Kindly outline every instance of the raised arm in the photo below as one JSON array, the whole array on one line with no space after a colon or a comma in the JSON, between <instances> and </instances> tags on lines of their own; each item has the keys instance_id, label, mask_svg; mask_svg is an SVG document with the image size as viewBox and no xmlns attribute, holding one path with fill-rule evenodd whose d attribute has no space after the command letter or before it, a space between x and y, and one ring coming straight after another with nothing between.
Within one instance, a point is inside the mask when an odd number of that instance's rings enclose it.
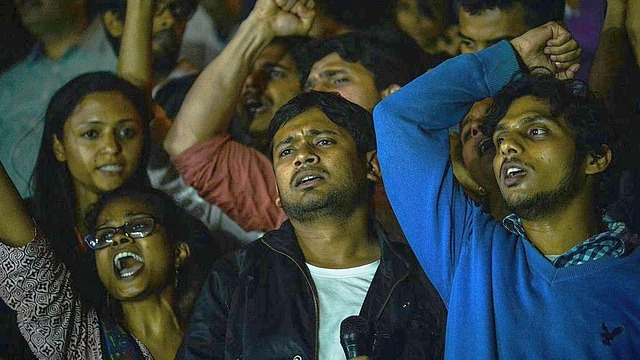
<instances>
[{"instance_id":1,"label":"raised arm","mask_svg":"<svg viewBox=\"0 0 640 360\"><path fill-rule=\"evenodd\" d=\"M35 227L28 213L26 206L6 172L3 165L0 162L0 215L3 219L0 222L0 241L7 245L14 247L20 247L25 245L31 241L34 237Z\"/></svg>"},{"instance_id":2,"label":"raised arm","mask_svg":"<svg viewBox=\"0 0 640 360\"><path fill-rule=\"evenodd\" d=\"M591 89L602 94L608 102L612 101L612 91L616 81L628 63L628 39L625 27L625 20L627 12L627 0L608 0L605 17L598 46L593 63L589 80L589 84Z\"/></svg>"},{"instance_id":3,"label":"raised arm","mask_svg":"<svg viewBox=\"0 0 640 360\"><path fill-rule=\"evenodd\" d=\"M626 26L627 30L635 56L637 66L640 66L640 1L636 0L628 0L628 5L626 21Z\"/></svg>"},{"instance_id":4,"label":"raised arm","mask_svg":"<svg viewBox=\"0 0 640 360\"><path fill-rule=\"evenodd\" d=\"M38 358L65 358L74 359L99 357L101 352L100 332L96 313L86 307L74 291L70 271L56 260L51 249L43 238L35 235L34 224L28 214L26 206L6 173L4 167L0 164L0 228L0 298L17 313L20 332Z\"/></svg>"},{"instance_id":5,"label":"raised arm","mask_svg":"<svg viewBox=\"0 0 640 360\"><path fill-rule=\"evenodd\" d=\"M203 70L189 91L164 142L164 147L171 156L177 156L187 149L220 134L226 133L231 122L242 86L256 58L275 36L302 35L308 32L314 16L314 0L258 0L254 8L246 19L241 24L236 34L221 53Z\"/></svg>"},{"instance_id":6,"label":"raised arm","mask_svg":"<svg viewBox=\"0 0 640 360\"><path fill-rule=\"evenodd\" d=\"M151 36L152 32L153 8L153 0L127 0L126 9L126 13L118 58L118 74L123 78L145 91L148 95L150 101L153 82Z\"/></svg>"},{"instance_id":7,"label":"raised arm","mask_svg":"<svg viewBox=\"0 0 640 360\"><path fill-rule=\"evenodd\" d=\"M449 157L449 128L459 123L475 101L495 95L520 69L514 48L526 66L543 66L556 70L555 62L559 63L558 74L564 77L571 77L577 69L575 62L580 55L577 44L566 30L553 22L530 31L509 43L504 41L490 48L475 54L462 55L449 60L410 83L381 102L374 111L379 160L388 197L408 240L426 272L445 300L461 247L477 210L454 182Z\"/></svg>"}]
</instances>

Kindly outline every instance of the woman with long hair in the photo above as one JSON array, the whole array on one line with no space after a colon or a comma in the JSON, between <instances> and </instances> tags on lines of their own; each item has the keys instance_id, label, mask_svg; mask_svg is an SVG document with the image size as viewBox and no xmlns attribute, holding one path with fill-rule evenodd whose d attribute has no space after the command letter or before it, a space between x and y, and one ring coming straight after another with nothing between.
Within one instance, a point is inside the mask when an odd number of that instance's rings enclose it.
<instances>
[{"instance_id":1,"label":"woman with long hair","mask_svg":"<svg viewBox=\"0 0 640 360\"><path fill-rule=\"evenodd\" d=\"M17 312L20 331L37 358L88 358L173 359L181 342L191 303L206 273L204 268L188 269L197 263L190 261L190 254L210 254L212 252L192 249L212 243L202 239L208 232L199 222L184 212L167 196L156 190L122 188L99 198L90 221L94 228L83 240L92 251L92 259L100 280L112 300L99 309L87 304L75 289L69 269L58 261L41 230L30 217L26 208L5 172L4 167L0 166L0 211L5 219L0 226L0 297Z\"/></svg>"},{"instance_id":2,"label":"woman with long hair","mask_svg":"<svg viewBox=\"0 0 640 360\"><path fill-rule=\"evenodd\" d=\"M81 238L89 232L87 216L101 195L127 184L144 186L149 184L146 172L147 149L150 144L148 127L151 117L150 108L145 94L130 83L109 72L95 72L82 75L72 80L55 93L47 110L42 141L33 180L32 212L39 226L47 236L56 257L68 266L75 279L76 286L85 299L96 304L104 298L95 284L96 276L86 247Z\"/></svg>"}]
</instances>

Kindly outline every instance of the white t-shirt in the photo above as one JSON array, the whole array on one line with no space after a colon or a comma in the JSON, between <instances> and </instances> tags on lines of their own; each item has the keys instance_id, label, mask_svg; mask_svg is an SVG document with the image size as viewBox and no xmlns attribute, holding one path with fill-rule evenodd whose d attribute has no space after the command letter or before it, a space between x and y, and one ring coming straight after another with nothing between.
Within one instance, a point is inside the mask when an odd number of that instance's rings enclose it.
<instances>
[{"instance_id":1,"label":"white t-shirt","mask_svg":"<svg viewBox=\"0 0 640 360\"><path fill-rule=\"evenodd\" d=\"M380 262L379 260L356 268L341 269L330 269L317 267L307 264L316 287L319 299L319 358L323 360L344 360L345 356L340 341L340 323L347 317L359 314L370 285Z\"/></svg>"}]
</instances>

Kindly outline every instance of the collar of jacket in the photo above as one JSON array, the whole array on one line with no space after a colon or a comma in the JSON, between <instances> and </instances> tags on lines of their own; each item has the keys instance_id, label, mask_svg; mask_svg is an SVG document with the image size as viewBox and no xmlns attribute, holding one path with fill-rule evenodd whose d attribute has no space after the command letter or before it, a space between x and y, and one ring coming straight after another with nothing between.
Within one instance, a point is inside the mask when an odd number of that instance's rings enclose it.
<instances>
[{"instance_id":1,"label":"collar of jacket","mask_svg":"<svg viewBox=\"0 0 640 360\"><path fill-rule=\"evenodd\" d=\"M386 233L382 227L377 221L372 221L373 234L379 242L381 249L381 261L361 309L360 315L369 319L370 323L379 317L384 309L394 289L398 283L407 278L411 270L411 265L408 259L408 245L390 242ZM278 230L267 233L261 240L269 247L288 255L304 270L307 276L311 278L305 259L294 232L291 222L287 219Z\"/></svg>"}]
</instances>

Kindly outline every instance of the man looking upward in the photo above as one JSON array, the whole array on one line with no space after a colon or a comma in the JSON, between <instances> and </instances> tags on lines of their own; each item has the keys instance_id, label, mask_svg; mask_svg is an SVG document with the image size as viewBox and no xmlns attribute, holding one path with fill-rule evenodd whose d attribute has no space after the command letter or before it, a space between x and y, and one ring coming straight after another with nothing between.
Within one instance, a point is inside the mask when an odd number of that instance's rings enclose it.
<instances>
[{"instance_id":1,"label":"man looking upward","mask_svg":"<svg viewBox=\"0 0 640 360\"><path fill-rule=\"evenodd\" d=\"M557 80L550 76L521 76L520 61L528 67L544 67L564 78L574 76L580 52L570 34L558 24L548 23L510 41L503 41L478 53L458 56L427 73L382 101L374 111L380 163L391 204L416 255L448 307L448 324L445 357L482 359L495 358L637 358L640 354L638 314L640 310L639 288L640 252L634 249L637 242L623 223L616 222L601 213L610 166L616 155L604 105L587 92L584 83ZM493 162L494 173L502 194L513 213L500 224L473 204L454 181L447 144L449 128L457 124L475 101L494 96L494 109L488 132L497 150Z\"/></svg>"},{"instance_id":2,"label":"man looking upward","mask_svg":"<svg viewBox=\"0 0 640 360\"><path fill-rule=\"evenodd\" d=\"M281 227L214 265L198 300L179 358L264 359L266 353L270 358L289 359L345 359L340 342L340 323L351 315L360 315L368 321L371 336L367 343L373 346L369 356L374 359L433 359L441 357L443 308L441 301L410 252L408 245L389 242L384 232L371 216L371 196L378 174L372 118L369 112L334 93L313 92L298 95L277 112L269 128L274 169L280 204L289 218Z\"/></svg>"}]
</instances>

